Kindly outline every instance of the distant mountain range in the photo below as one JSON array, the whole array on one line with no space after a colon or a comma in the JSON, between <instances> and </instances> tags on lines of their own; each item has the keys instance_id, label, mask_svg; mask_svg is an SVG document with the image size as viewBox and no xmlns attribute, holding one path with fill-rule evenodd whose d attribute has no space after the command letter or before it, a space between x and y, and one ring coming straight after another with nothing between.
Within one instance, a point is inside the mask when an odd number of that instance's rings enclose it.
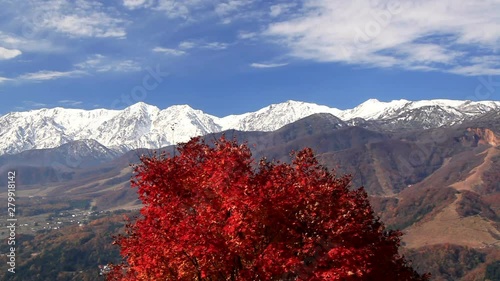
<instances>
[{"instance_id":1,"label":"distant mountain range","mask_svg":"<svg viewBox=\"0 0 500 281\"><path fill-rule=\"evenodd\" d=\"M375 130L395 131L450 126L490 112L498 112L500 108L500 101L483 101L479 102L447 100L427 100L417 101L397 100L389 102L381 102L375 99L371 99L352 109L342 110L312 103L292 101L271 105L254 112L228 116L220 118L192 108L187 105L177 105L161 110L157 107L140 102L122 110L109 110L105 109L87 110L58 108L34 110L26 112L12 112L0 117L0 155L20 153L27 150L53 148L78 140L84 141L86 146L105 147L100 149L110 149L116 153L121 153L139 148L158 148L189 140L193 136L210 134L232 129L242 131L273 131L310 115L321 113L329 113L338 118L338 126L357 126Z\"/></svg>"},{"instance_id":2,"label":"distant mountain range","mask_svg":"<svg viewBox=\"0 0 500 281\"><path fill-rule=\"evenodd\" d=\"M392 131L367 129L359 126L350 126L338 117L328 113L314 114L269 132L231 130L206 135L205 139L209 142L224 133L250 145L255 160L262 157L283 161L290 161L290 151L311 147L317 155L320 162L340 173L353 175L353 187L364 186L371 198L374 208L388 225L410 230L406 242L414 248L425 244L425 232L431 232L442 240L430 244L446 242L476 247L494 244L500 236L500 172L500 127L487 125L500 123L497 110L448 127ZM139 206L135 190L129 188L132 171L129 164L138 162L140 155L154 153L149 149L138 149L119 154L94 140L79 140L69 142L56 148L28 150L17 154L0 156L0 174L14 169L20 174L18 185L23 187L24 196L46 196L50 198L66 198L92 200L99 209L119 209ZM441 226L453 228L444 221L434 220L445 208L449 208L450 223L456 224L463 220L471 220L472 227L467 221L459 233L448 234ZM173 147L164 147L160 149L173 152ZM423 222L423 228L413 224ZM434 228L428 231L425 227Z\"/></svg>"},{"instance_id":3,"label":"distant mountain range","mask_svg":"<svg viewBox=\"0 0 500 281\"><path fill-rule=\"evenodd\" d=\"M499 102L469 102L439 100L414 102L400 101L386 103L370 100L353 109L344 111L318 105L291 101L267 107L256 112L221 118L210 116L186 106L176 106L163 110L141 103L120 111L97 110L91 111L58 108L8 114L0 119L3 150L14 153L0 155L0 175L15 169L18 175L19 196L25 198L43 198L57 202L82 201L89 202L99 211L140 208L135 189L130 188L130 181L133 171L129 164L139 163L139 155L151 155L156 149L130 149L136 147L150 147L169 152L175 148L167 146L177 141L183 141L194 135L203 135L207 143L223 134L249 144L254 159L264 158L290 162L290 152L311 146L320 162L338 174L352 174L352 188L363 186L369 195L373 209L386 225L403 231L404 249L419 270L432 272L437 280L485 280L485 272L500 259L500 112ZM42 264L40 256L27 257L26 270L33 268L30 263ZM53 148L29 149L29 147L57 146ZM0 192L0 199L7 196L6 192ZM47 236L47 241L53 241L53 236Z\"/></svg>"}]
</instances>

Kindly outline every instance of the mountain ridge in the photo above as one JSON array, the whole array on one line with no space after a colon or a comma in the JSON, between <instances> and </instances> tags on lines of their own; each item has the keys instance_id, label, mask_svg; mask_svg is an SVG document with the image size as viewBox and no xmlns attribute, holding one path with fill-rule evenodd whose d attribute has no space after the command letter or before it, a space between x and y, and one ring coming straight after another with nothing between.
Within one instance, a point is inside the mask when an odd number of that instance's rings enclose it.
<instances>
[{"instance_id":1,"label":"mountain ridge","mask_svg":"<svg viewBox=\"0 0 500 281\"><path fill-rule=\"evenodd\" d=\"M404 99L387 102L382 102L376 99L370 99L354 108L343 110L313 103L289 100L282 103L272 104L256 111L222 117L211 115L187 105L174 105L164 109L141 102L132 105L122 110L94 109L92 110L57 108L47 108L22 112L12 112L0 117L0 136L3 140L0 144L0 154L14 154L33 149L53 148L75 140L92 139L113 150L123 152L138 148L158 148L189 140L191 137L229 130L252 131L272 131L311 115L321 113L331 114L340 120L351 125L373 126L380 129L391 130L406 129L414 127L429 128L452 125L485 113L500 110L500 101L482 101L478 102L451 100L432 100L410 101Z\"/></svg>"}]
</instances>

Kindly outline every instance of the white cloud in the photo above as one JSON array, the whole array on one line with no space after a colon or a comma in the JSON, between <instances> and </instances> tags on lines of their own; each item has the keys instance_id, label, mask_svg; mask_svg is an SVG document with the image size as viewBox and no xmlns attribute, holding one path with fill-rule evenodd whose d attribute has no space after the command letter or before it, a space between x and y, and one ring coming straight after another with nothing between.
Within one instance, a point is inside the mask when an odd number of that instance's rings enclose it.
<instances>
[{"instance_id":1,"label":"white cloud","mask_svg":"<svg viewBox=\"0 0 500 281\"><path fill-rule=\"evenodd\" d=\"M142 8L146 8L163 13L170 19L183 19L192 22L198 21L213 16L217 3L221 0L122 0L123 6L131 10Z\"/></svg>"},{"instance_id":2,"label":"white cloud","mask_svg":"<svg viewBox=\"0 0 500 281\"><path fill-rule=\"evenodd\" d=\"M82 105L83 103L82 101L70 100L59 100L58 103L61 104L65 105L74 106Z\"/></svg>"},{"instance_id":3,"label":"white cloud","mask_svg":"<svg viewBox=\"0 0 500 281\"><path fill-rule=\"evenodd\" d=\"M10 81L11 79L5 77L1 77L0 75L0 84L4 82Z\"/></svg>"},{"instance_id":4,"label":"white cloud","mask_svg":"<svg viewBox=\"0 0 500 281\"><path fill-rule=\"evenodd\" d=\"M131 10L142 8L146 8L163 13L169 18L174 19L184 19L187 23L198 22L215 17L216 16L220 18L222 23L229 23L236 19L243 17L244 18L252 17L252 19L255 19L254 15L250 15L248 7L257 0L122 0L123 6Z\"/></svg>"},{"instance_id":5,"label":"white cloud","mask_svg":"<svg viewBox=\"0 0 500 281\"><path fill-rule=\"evenodd\" d=\"M196 43L189 41L184 41L180 43L179 46L180 49L191 49L195 47L196 47Z\"/></svg>"},{"instance_id":6,"label":"white cloud","mask_svg":"<svg viewBox=\"0 0 500 281\"><path fill-rule=\"evenodd\" d=\"M475 57L470 60L470 64L456 67L450 70L450 72L458 74L471 76L482 75L500 75L500 68L498 67L500 64L500 56L489 55L491 56L487 56Z\"/></svg>"},{"instance_id":7,"label":"white cloud","mask_svg":"<svg viewBox=\"0 0 500 281\"><path fill-rule=\"evenodd\" d=\"M262 7L267 5L267 3L262 4L255 0L229 0L216 4L214 10L215 14L219 17L222 24L229 24L234 22L238 22L244 21L252 23L262 22L269 13Z\"/></svg>"},{"instance_id":8,"label":"white cloud","mask_svg":"<svg viewBox=\"0 0 500 281\"><path fill-rule=\"evenodd\" d=\"M184 41L180 43L179 42L178 49L174 49L158 47L154 48L153 51L157 52L161 52L169 54L178 56L186 54L185 50L198 49L221 50L227 49L230 45L229 43L219 42L212 42L192 41Z\"/></svg>"},{"instance_id":9,"label":"white cloud","mask_svg":"<svg viewBox=\"0 0 500 281\"><path fill-rule=\"evenodd\" d=\"M121 61L116 61L112 63L108 64L108 66L106 67L101 67L98 71L102 72L105 71L129 72L134 72L141 71L142 67L136 62L132 60L125 60Z\"/></svg>"},{"instance_id":10,"label":"white cloud","mask_svg":"<svg viewBox=\"0 0 500 281\"><path fill-rule=\"evenodd\" d=\"M78 0L74 1L56 0L50 0L46 1L38 0L31 0L28 8L29 10L25 12L23 26L31 28L33 33L37 33L49 31L53 31L67 35L71 37L111 37L124 38L126 35L125 26L127 22L121 18L98 1L90 1Z\"/></svg>"},{"instance_id":11,"label":"white cloud","mask_svg":"<svg viewBox=\"0 0 500 281\"><path fill-rule=\"evenodd\" d=\"M241 9L243 7L252 3L254 1L250 0L231 0L220 3L218 3L215 7L215 12L220 16L225 16L231 13Z\"/></svg>"},{"instance_id":12,"label":"white cloud","mask_svg":"<svg viewBox=\"0 0 500 281\"><path fill-rule=\"evenodd\" d=\"M52 80L61 78L78 77L83 75L86 74L85 72L76 70L72 71L61 72L59 71L52 71L45 70L37 72L24 74L16 78L19 80L37 81L41 81Z\"/></svg>"},{"instance_id":13,"label":"white cloud","mask_svg":"<svg viewBox=\"0 0 500 281\"><path fill-rule=\"evenodd\" d=\"M422 44L410 43L401 45L395 48L395 53L398 53L404 56L407 61L411 63L436 63L451 64L465 53L457 51L449 50L442 46L435 44Z\"/></svg>"},{"instance_id":14,"label":"white cloud","mask_svg":"<svg viewBox=\"0 0 500 281\"><path fill-rule=\"evenodd\" d=\"M476 72L480 75L480 64L471 64L470 59L476 56L475 52L479 50L487 55L493 54L495 46L500 45L500 2L496 0L471 1L443 0L439 1L425 0L416 1L412 0L379 0L375 1L365 0L344 1L340 0L305 0L300 15L295 14L288 19L270 24L263 34L289 49L291 55L298 58L324 62L336 62L363 65L375 67L401 67L411 69L435 69L457 73L456 68L468 66L469 76ZM498 69L500 64L488 67L487 72L496 72L491 70ZM276 15L282 13L275 10Z\"/></svg>"},{"instance_id":15,"label":"white cloud","mask_svg":"<svg viewBox=\"0 0 500 281\"><path fill-rule=\"evenodd\" d=\"M473 76L492 75L500 75L500 68L493 68L489 66L481 64L477 64L473 65L465 66L461 66L451 69L450 72L452 73L469 76Z\"/></svg>"},{"instance_id":16,"label":"white cloud","mask_svg":"<svg viewBox=\"0 0 500 281\"><path fill-rule=\"evenodd\" d=\"M18 35L7 34L0 31L0 40L3 46L11 49L15 49L19 50L23 52L40 52L49 53L60 52L63 48L60 46L55 45L46 39L36 39L17 36Z\"/></svg>"},{"instance_id":17,"label":"white cloud","mask_svg":"<svg viewBox=\"0 0 500 281\"><path fill-rule=\"evenodd\" d=\"M153 52L162 53L169 55L176 56L181 56L185 54L186 54L186 52L182 50L167 48L159 47L155 47L154 49L153 47Z\"/></svg>"},{"instance_id":18,"label":"white cloud","mask_svg":"<svg viewBox=\"0 0 500 281\"><path fill-rule=\"evenodd\" d=\"M86 69L90 69L99 67L102 63L105 58L105 56L98 54L97 54L90 57L85 61L76 65L77 68Z\"/></svg>"},{"instance_id":19,"label":"white cloud","mask_svg":"<svg viewBox=\"0 0 500 281\"><path fill-rule=\"evenodd\" d=\"M252 32L240 31L238 34L238 38L241 39L252 39L258 36L258 33L254 32Z\"/></svg>"},{"instance_id":20,"label":"white cloud","mask_svg":"<svg viewBox=\"0 0 500 281\"><path fill-rule=\"evenodd\" d=\"M6 60L14 58L22 54L23 53L19 50L15 49L5 49L7 48L0 47L0 60Z\"/></svg>"},{"instance_id":21,"label":"white cloud","mask_svg":"<svg viewBox=\"0 0 500 281\"><path fill-rule=\"evenodd\" d=\"M284 3L280 4L272 5L270 8L270 16L272 17L276 17L282 14L287 12L290 9L296 6L296 4L294 3Z\"/></svg>"},{"instance_id":22,"label":"white cloud","mask_svg":"<svg viewBox=\"0 0 500 281\"><path fill-rule=\"evenodd\" d=\"M227 24L237 18L249 16L247 7L257 1L254 0L173 0L123 0L123 4L127 9L147 8L164 13L168 18L175 19L183 19L187 22L197 22L217 16L217 17L221 18L222 22Z\"/></svg>"},{"instance_id":23,"label":"white cloud","mask_svg":"<svg viewBox=\"0 0 500 281\"><path fill-rule=\"evenodd\" d=\"M281 64L275 63L266 64L262 63L252 63L250 66L254 68L273 68L282 67L288 65L288 63L279 63Z\"/></svg>"},{"instance_id":24,"label":"white cloud","mask_svg":"<svg viewBox=\"0 0 500 281\"><path fill-rule=\"evenodd\" d=\"M131 72L140 71L141 69L140 65L136 62L132 60L118 60L114 59L98 54L90 56L86 61L76 64L75 67L81 70L90 70L98 72Z\"/></svg>"},{"instance_id":25,"label":"white cloud","mask_svg":"<svg viewBox=\"0 0 500 281\"><path fill-rule=\"evenodd\" d=\"M18 45L22 43L22 39L20 38L9 35L6 34L0 31L0 42L5 45L10 46L14 45Z\"/></svg>"},{"instance_id":26,"label":"white cloud","mask_svg":"<svg viewBox=\"0 0 500 281\"><path fill-rule=\"evenodd\" d=\"M121 22L118 20L107 18L102 14L94 14L86 17L75 15L68 15L55 19L51 19L46 21L47 26L51 27L60 32L68 34L75 37L124 37L126 34L124 29L114 26Z\"/></svg>"},{"instance_id":27,"label":"white cloud","mask_svg":"<svg viewBox=\"0 0 500 281\"><path fill-rule=\"evenodd\" d=\"M135 9L142 8L150 6L152 1L148 0L123 0L123 5L127 8L132 10Z\"/></svg>"},{"instance_id":28,"label":"white cloud","mask_svg":"<svg viewBox=\"0 0 500 281\"><path fill-rule=\"evenodd\" d=\"M187 19L192 18L192 14L197 11L203 10L207 9L213 5L213 1L207 0L158 0L157 5L152 9L163 12L170 18L182 18Z\"/></svg>"},{"instance_id":29,"label":"white cloud","mask_svg":"<svg viewBox=\"0 0 500 281\"><path fill-rule=\"evenodd\" d=\"M38 108L43 107L47 107L48 105L49 104L43 103L32 101L23 101L23 103L25 106Z\"/></svg>"},{"instance_id":30,"label":"white cloud","mask_svg":"<svg viewBox=\"0 0 500 281\"><path fill-rule=\"evenodd\" d=\"M202 48L213 50L222 50L227 49L229 45L228 43L218 42L211 42L203 45Z\"/></svg>"}]
</instances>

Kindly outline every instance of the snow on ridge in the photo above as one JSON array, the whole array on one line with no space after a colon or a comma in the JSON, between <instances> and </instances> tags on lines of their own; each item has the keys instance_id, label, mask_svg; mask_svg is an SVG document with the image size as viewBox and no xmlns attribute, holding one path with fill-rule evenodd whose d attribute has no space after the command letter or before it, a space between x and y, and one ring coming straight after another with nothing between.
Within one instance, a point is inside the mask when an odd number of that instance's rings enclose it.
<instances>
[{"instance_id":1,"label":"snow on ridge","mask_svg":"<svg viewBox=\"0 0 500 281\"><path fill-rule=\"evenodd\" d=\"M283 103L272 104L256 111L239 115L230 115L219 119L219 123L223 130L233 129L247 131L271 131L276 130L288 124L316 113L329 113L337 116L342 112L341 110L322 105L297 101L289 100Z\"/></svg>"},{"instance_id":2,"label":"snow on ridge","mask_svg":"<svg viewBox=\"0 0 500 281\"><path fill-rule=\"evenodd\" d=\"M347 121L356 118L362 118L368 120L378 119L388 117L387 115L403 107L411 102L403 99L399 100L395 100L388 102L382 102L376 99L370 99L352 109L348 109L343 111L338 117L342 119L343 121Z\"/></svg>"}]
</instances>

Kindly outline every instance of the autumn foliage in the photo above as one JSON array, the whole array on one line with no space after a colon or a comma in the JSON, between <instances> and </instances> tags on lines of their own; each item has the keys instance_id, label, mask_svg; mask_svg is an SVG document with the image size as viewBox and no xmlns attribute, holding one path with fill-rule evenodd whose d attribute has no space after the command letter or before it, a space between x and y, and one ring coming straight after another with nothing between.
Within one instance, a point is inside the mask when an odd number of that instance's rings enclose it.
<instances>
[{"instance_id":1,"label":"autumn foliage","mask_svg":"<svg viewBox=\"0 0 500 281\"><path fill-rule=\"evenodd\" d=\"M310 148L294 154L293 164L266 161L254 162L249 147L223 137L210 146L198 137L179 147L179 153L173 157L160 155L142 158L142 163L135 167L135 178L133 182L144 205L141 211L142 216L128 225L126 235L116 238L125 262L120 265L116 265L107 280L336 280L428 280L427 276L419 276L398 253L400 232L385 230L383 224L374 216L365 192L362 188L354 191L349 189L350 176L337 177L318 163Z\"/></svg>"}]
</instances>

